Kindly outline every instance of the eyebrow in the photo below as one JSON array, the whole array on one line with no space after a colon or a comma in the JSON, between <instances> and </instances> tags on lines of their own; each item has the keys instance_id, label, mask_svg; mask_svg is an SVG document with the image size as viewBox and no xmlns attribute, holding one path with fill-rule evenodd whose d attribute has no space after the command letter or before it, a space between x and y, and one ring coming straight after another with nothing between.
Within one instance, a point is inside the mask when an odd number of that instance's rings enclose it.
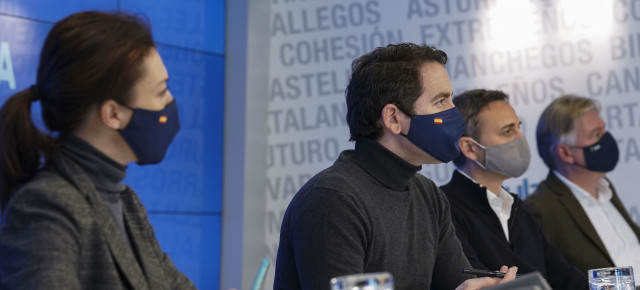
<instances>
[{"instance_id":1,"label":"eyebrow","mask_svg":"<svg viewBox=\"0 0 640 290\"><path fill-rule=\"evenodd\" d=\"M520 121L516 124L517 123L510 123L500 128L502 129L500 130L505 129L511 127L516 127L522 124L522 121Z\"/></svg>"},{"instance_id":2,"label":"eyebrow","mask_svg":"<svg viewBox=\"0 0 640 290\"><path fill-rule=\"evenodd\" d=\"M440 98L446 98L451 97L453 93L451 92L442 92L434 96L431 100L432 101L433 101Z\"/></svg>"},{"instance_id":3,"label":"eyebrow","mask_svg":"<svg viewBox=\"0 0 640 290\"><path fill-rule=\"evenodd\" d=\"M604 127L601 127L599 126L593 129L589 132L589 135L593 134L598 133L601 131L606 131Z\"/></svg>"},{"instance_id":4,"label":"eyebrow","mask_svg":"<svg viewBox=\"0 0 640 290\"><path fill-rule=\"evenodd\" d=\"M157 84L157 85L161 85L167 82L168 82L169 78L167 76L166 78L162 80L162 81Z\"/></svg>"}]
</instances>

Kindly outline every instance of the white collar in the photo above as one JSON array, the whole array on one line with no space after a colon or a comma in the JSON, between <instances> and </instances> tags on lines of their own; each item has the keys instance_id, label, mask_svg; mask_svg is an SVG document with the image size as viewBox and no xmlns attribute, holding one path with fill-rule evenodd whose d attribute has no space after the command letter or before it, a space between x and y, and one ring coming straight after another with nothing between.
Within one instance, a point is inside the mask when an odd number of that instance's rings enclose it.
<instances>
[{"instance_id":1,"label":"white collar","mask_svg":"<svg viewBox=\"0 0 640 290\"><path fill-rule=\"evenodd\" d=\"M598 198L597 200L590 194L582 188L571 181L555 170L552 171L561 181L567 185L577 199L582 202L592 202L605 203L610 201L612 197L612 193L609 182L605 178L601 178L597 185L596 190L598 194Z\"/></svg>"},{"instance_id":2,"label":"white collar","mask_svg":"<svg viewBox=\"0 0 640 290\"><path fill-rule=\"evenodd\" d=\"M507 202L509 205L513 203L513 196L506 191L503 187L500 188L500 192L496 194L491 191L487 188L481 184L480 184L465 172L458 168L456 168L457 171L464 176L473 182L486 189L488 201L489 199L490 203L492 199L497 198L501 199L503 202Z\"/></svg>"}]
</instances>

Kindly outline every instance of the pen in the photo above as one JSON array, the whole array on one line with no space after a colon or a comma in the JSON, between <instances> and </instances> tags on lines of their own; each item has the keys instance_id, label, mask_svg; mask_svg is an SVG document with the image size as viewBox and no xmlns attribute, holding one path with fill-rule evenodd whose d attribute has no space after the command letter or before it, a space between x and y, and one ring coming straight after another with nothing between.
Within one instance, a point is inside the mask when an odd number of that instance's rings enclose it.
<instances>
[{"instance_id":1,"label":"pen","mask_svg":"<svg viewBox=\"0 0 640 290\"><path fill-rule=\"evenodd\" d=\"M265 276L270 265L269 259L263 258L260 265L257 273L254 279L254 281L251 287L251 290L258 290L262 289L262 285L264 281L265 277Z\"/></svg>"},{"instance_id":2,"label":"pen","mask_svg":"<svg viewBox=\"0 0 640 290\"><path fill-rule=\"evenodd\" d=\"M479 277L487 277L504 278L505 273L504 273L497 271L492 271L477 269L472 269L462 268L462 273L477 275ZM520 276L520 274L516 274L516 278Z\"/></svg>"}]
</instances>

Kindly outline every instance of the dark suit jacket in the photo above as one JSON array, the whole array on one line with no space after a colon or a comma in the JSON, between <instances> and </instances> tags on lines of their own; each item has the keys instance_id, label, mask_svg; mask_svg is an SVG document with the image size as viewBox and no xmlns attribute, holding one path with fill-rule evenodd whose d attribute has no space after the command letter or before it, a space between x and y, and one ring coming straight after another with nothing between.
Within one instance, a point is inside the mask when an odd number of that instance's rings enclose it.
<instances>
[{"instance_id":1,"label":"dark suit jacket","mask_svg":"<svg viewBox=\"0 0 640 290\"><path fill-rule=\"evenodd\" d=\"M539 222L548 239L563 253L567 259L585 273L590 269L608 267L615 267L603 243L582 207L571 191L554 173L550 172L547 177L538 187L534 193L525 200L526 205ZM631 227L636 236L640 237L640 229L632 220L619 199L613 186L611 186L613 194L611 201Z\"/></svg>"},{"instance_id":2,"label":"dark suit jacket","mask_svg":"<svg viewBox=\"0 0 640 290\"><path fill-rule=\"evenodd\" d=\"M475 268L497 271L502 265L517 266L519 274L525 274L537 271L547 280L553 289L588 289L586 272L582 272L568 262L558 250L547 240L535 219L523 207L522 202L517 195L511 194L514 200L511 210L511 215L508 221L509 239L507 239L499 219L491 207L487 198L486 187L482 187L456 170L453 174L451 181L440 188L446 195L450 203L452 220L455 226L456 234L471 265Z\"/></svg>"},{"instance_id":3,"label":"dark suit jacket","mask_svg":"<svg viewBox=\"0 0 640 290\"><path fill-rule=\"evenodd\" d=\"M71 159L60 154L44 169L38 173L14 195L4 211L0 231L0 289L196 289L188 279L176 269L169 257L161 250L147 217L147 213L134 191L129 188L122 196L125 221L131 244L127 241L114 220L113 216L87 177Z\"/></svg>"}]
</instances>

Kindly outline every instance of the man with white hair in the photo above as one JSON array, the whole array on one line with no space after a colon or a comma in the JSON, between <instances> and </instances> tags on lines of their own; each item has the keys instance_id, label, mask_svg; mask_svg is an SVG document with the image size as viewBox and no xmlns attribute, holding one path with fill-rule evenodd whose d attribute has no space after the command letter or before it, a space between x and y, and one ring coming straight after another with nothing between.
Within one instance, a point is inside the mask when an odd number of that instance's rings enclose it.
<instances>
[{"instance_id":1,"label":"man with white hair","mask_svg":"<svg viewBox=\"0 0 640 290\"><path fill-rule=\"evenodd\" d=\"M543 112L537 125L537 138L538 152L550 170L548 176L525 202L539 222L543 230L549 239L565 256L569 261L585 272L589 269L619 266L632 266L636 269L635 280L640 282L640 242L640 229L630 218L611 183L604 175L614 169L619 158L617 143L611 134L605 130L605 123L599 114L600 108L596 102L588 98L566 95L555 99Z\"/></svg>"}]
</instances>

